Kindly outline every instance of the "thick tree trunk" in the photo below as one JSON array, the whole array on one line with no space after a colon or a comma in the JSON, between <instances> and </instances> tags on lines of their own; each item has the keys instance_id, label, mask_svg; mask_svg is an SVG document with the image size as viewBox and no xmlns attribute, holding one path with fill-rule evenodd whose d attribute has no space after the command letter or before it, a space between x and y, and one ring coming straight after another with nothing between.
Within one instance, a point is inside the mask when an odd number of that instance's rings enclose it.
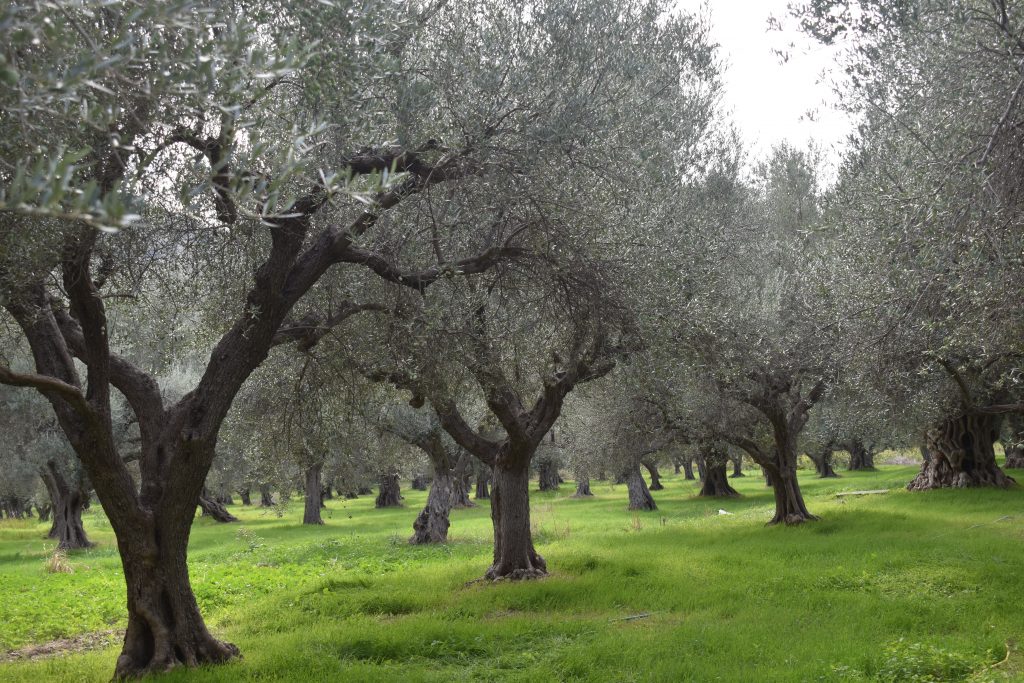
<instances>
[{"instance_id":1,"label":"thick tree trunk","mask_svg":"<svg viewBox=\"0 0 1024 683\"><path fill-rule=\"evenodd\" d=\"M269 484L262 484L260 487L260 507L273 507L274 503L271 491Z\"/></svg>"},{"instance_id":2,"label":"thick tree trunk","mask_svg":"<svg viewBox=\"0 0 1024 683\"><path fill-rule=\"evenodd\" d=\"M442 543L447 541L447 535L450 525L449 515L455 498L455 478L452 472L442 465L436 467L425 507L419 514L414 522L414 534L408 541L412 544Z\"/></svg>"},{"instance_id":3,"label":"thick tree trunk","mask_svg":"<svg viewBox=\"0 0 1024 683\"><path fill-rule=\"evenodd\" d=\"M639 463L634 463L625 473L625 482L627 487L629 499L628 510L653 510L657 509L656 503L651 495L646 483L641 474Z\"/></svg>"},{"instance_id":4,"label":"thick tree trunk","mask_svg":"<svg viewBox=\"0 0 1024 683\"><path fill-rule=\"evenodd\" d=\"M239 521L220 502L208 496L205 487L198 500L198 505L202 511L202 516L210 516L216 521L222 523L229 523Z\"/></svg>"},{"instance_id":5,"label":"thick tree trunk","mask_svg":"<svg viewBox=\"0 0 1024 683\"><path fill-rule=\"evenodd\" d=\"M799 486L795 464L795 456L791 461L778 470L769 473L775 499L775 514L768 524L772 525L781 523L792 525L819 519L808 511Z\"/></svg>"},{"instance_id":6,"label":"thick tree trunk","mask_svg":"<svg viewBox=\"0 0 1024 683\"><path fill-rule=\"evenodd\" d=\"M947 420L927 432L925 436L931 458L923 464L920 473L907 486L908 490L917 491L939 488L956 488L986 486L1007 488L1014 484L1015 480L1003 472L996 463L993 445L999 436L999 418L986 415L969 415Z\"/></svg>"},{"instance_id":7,"label":"thick tree trunk","mask_svg":"<svg viewBox=\"0 0 1024 683\"><path fill-rule=\"evenodd\" d=\"M539 487L540 491L558 490L559 486L559 478L556 464L551 459L545 458L538 463Z\"/></svg>"},{"instance_id":8,"label":"thick tree trunk","mask_svg":"<svg viewBox=\"0 0 1024 683\"><path fill-rule=\"evenodd\" d=\"M861 440L857 439L847 443L846 448L850 455L849 471L870 470L875 469L873 458L873 452L868 448L864 444Z\"/></svg>"},{"instance_id":9,"label":"thick tree trunk","mask_svg":"<svg viewBox=\"0 0 1024 683\"><path fill-rule=\"evenodd\" d=\"M679 475L681 473L680 462L677 458L672 461L673 467L673 472L675 475Z\"/></svg>"},{"instance_id":10,"label":"thick tree trunk","mask_svg":"<svg viewBox=\"0 0 1024 683\"><path fill-rule=\"evenodd\" d=\"M428 490L428 477L425 475L416 475L412 480L411 485L412 490Z\"/></svg>"},{"instance_id":11,"label":"thick tree trunk","mask_svg":"<svg viewBox=\"0 0 1024 683\"><path fill-rule=\"evenodd\" d=\"M485 465L481 465L477 471L475 497L476 500L484 500L490 498L489 485L491 478L490 468Z\"/></svg>"},{"instance_id":12,"label":"thick tree trunk","mask_svg":"<svg viewBox=\"0 0 1024 683\"><path fill-rule=\"evenodd\" d=\"M577 477L577 485L575 493L573 495L574 498L593 496L590 486L590 478L585 474L579 474Z\"/></svg>"},{"instance_id":13,"label":"thick tree trunk","mask_svg":"<svg viewBox=\"0 0 1024 683\"><path fill-rule=\"evenodd\" d=\"M652 491L663 490L664 486L661 484L659 471L655 462L649 459L646 459L642 461L643 466L648 470L651 478L651 483L649 489Z\"/></svg>"},{"instance_id":14,"label":"thick tree trunk","mask_svg":"<svg viewBox=\"0 0 1024 683\"><path fill-rule=\"evenodd\" d=\"M734 478L744 477L745 475L742 470L742 459L743 461L742 455L734 458L732 458L733 470L731 477Z\"/></svg>"},{"instance_id":15,"label":"thick tree trunk","mask_svg":"<svg viewBox=\"0 0 1024 683\"><path fill-rule=\"evenodd\" d=\"M50 516L52 509L52 505L44 504L36 504L36 509L39 521L44 523L50 520Z\"/></svg>"},{"instance_id":16,"label":"thick tree trunk","mask_svg":"<svg viewBox=\"0 0 1024 683\"><path fill-rule=\"evenodd\" d=\"M128 599L128 623L122 652L117 661L115 679L137 678L147 674L165 671L180 665L191 666L226 661L239 654L236 646L216 640L208 631L198 608L189 580L186 553L190 525L168 525L155 521L137 524L130 534L118 534L118 545L124 567Z\"/></svg>"},{"instance_id":17,"label":"thick tree trunk","mask_svg":"<svg viewBox=\"0 0 1024 683\"><path fill-rule=\"evenodd\" d=\"M242 505L247 506L251 506L251 490L248 486L239 490L239 494Z\"/></svg>"},{"instance_id":18,"label":"thick tree trunk","mask_svg":"<svg viewBox=\"0 0 1024 683\"><path fill-rule=\"evenodd\" d=\"M838 478L839 476L835 471L832 462L834 452L831 447L822 447L815 456L812 457L819 478Z\"/></svg>"},{"instance_id":19,"label":"thick tree trunk","mask_svg":"<svg viewBox=\"0 0 1024 683\"><path fill-rule=\"evenodd\" d=\"M82 514L88 500L88 492L83 490L81 486L70 486L54 461L49 461L45 467L41 469L41 474L51 500L53 515L53 522L48 536L57 540L59 549L69 550L92 547L93 543L88 538L82 522Z\"/></svg>"},{"instance_id":20,"label":"thick tree trunk","mask_svg":"<svg viewBox=\"0 0 1024 683\"><path fill-rule=\"evenodd\" d=\"M375 502L375 508L401 507L402 503L401 501L399 477L398 473L385 473L380 476L379 485L379 492Z\"/></svg>"},{"instance_id":21,"label":"thick tree trunk","mask_svg":"<svg viewBox=\"0 0 1024 683\"><path fill-rule=\"evenodd\" d=\"M323 463L319 462L306 468L304 492L305 493L303 525L324 525L321 515L322 499L322 483L321 478Z\"/></svg>"},{"instance_id":22,"label":"thick tree trunk","mask_svg":"<svg viewBox=\"0 0 1024 683\"><path fill-rule=\"evenodd\" d=\"M698 495L702 497L730 497L739 496L739 493L731 487L727 477L727 459L723 459L721 462L707 463L706 475L703 481L701 489Z\"/></svg>"},{"instance_id":23,"label":"thick tree trunk","mask_svg":"<svg viewBox=\"0 0 1024 683\"><path fill-rule=\"evenodd\" d=\"M699 454L696 458L697 468L698 472L698 476L701 482L705 481L706 475L706 464L703 456Z\"/></svg>"},{"instance_id":24,"label":"thick tree trunk","mask_svg":"<svg viewBox=\"0 0 1024 683\"><path fill-rule=\"evenodd\" d=\"M1008 469L1024 469L1024 419L1019 415L1013 414L1008 417L1008 427L1009 437L1003 440L1005 456L1005 467Z\"/></svg>"},{"instance_id":25,"label":"thick tree trunk","mask_svg":"<svg viewBox=\"0 0 1024 683\"><path fill-rule=\"evenodd\" d=\"M472 483L473 469L473 456L467 452L463 452L458 461L452 473L452 509L466 509L476 507L469 495Z\"/></svg>"},{"instance_id":26,"label":"thick tree trunk","mask_svg":"<svg viewBox=\"0 0 1024 683\"><path fill-rule=\"evenodd\" d=\"M491 513L494 532L494 561L484 576L489 580L538 578L547 574L546 561L535 551L532 541L530 520L529 481L529 457L521 456L504 462L500 458L493 469L493 485L491 493Z\"/></svg>"},{"instance_id":27,"label":"thick tree trunk","mask_svg":"<svg viewBox=\"0 0 1024 683\"><path fill-rule=\"evenodd\" d=\"M693 461L692 457L687 457L682 460L682 464L684 472L684 478L687 480L695 480L695 478L692 465Z\"/></svg>"},{"instance_id":28,"label":"thick tree trunk","mask_svg":"<svg viewBox=\"0 0 1024 683\"><path fill-rule=\"evenodd\" d=\"M373 491L372 487L365 484L361 484L356 487L356 494L358 495L352 497L356 497L359 495L372 495ZM396 477L397 480L397 474Z\"/></svg>"}]
</instances>

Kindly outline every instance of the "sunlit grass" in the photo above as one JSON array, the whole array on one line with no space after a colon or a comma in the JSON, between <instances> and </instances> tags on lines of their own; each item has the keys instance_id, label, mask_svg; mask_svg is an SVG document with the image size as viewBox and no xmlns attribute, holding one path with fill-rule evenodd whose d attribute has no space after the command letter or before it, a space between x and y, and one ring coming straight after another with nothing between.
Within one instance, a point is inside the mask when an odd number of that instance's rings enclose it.
<instances>
[{"instance_id":1,"label":"sunlit grass","mask_svg":"<svg viewBox=\"0 0 1024 683\"><path fill-rule=\"evenodd\" d=\"M538 582L493 585L477 582L490 560L491 533L488 507L454 511L449 545L415 548L405 543L425 492L407 491L404 509L374 510L372 497L329 501L324 527L302 527L300 499L281 517L258 508L232 507L242 523L222 526L199 518L194 528L189 562L196 595L215 633L241 646L245 658L228 666L171 674L167 680L534 681L703 681L907 680L918 670L960 681L971 671L981 681L1015 669L1014 661L985 670L1005 657L1007 639L1024 640L1024 491L976 490L909 494L901 488L917 468L887 465L874 472L844 473L841 479L819 480L804 471L802 481L809 506L823 521L796 528L765 528L773 500L760 476L733 480L743 499L698 500L693 483L668 475L655 512L634 514L625 510L626 487L594 483L595 499L571 499L572 484L555 493L533 494L533 523L538 549L547 559L553 576ZM0 650L123 626L124 589L112 533L95 509L87 515L86 526L97 548L68 555L74 574L46 573L45 560L53 552L42 525L26 522L0 523ZM1 680L109 680L118 650L109 648L32 662L0 664ZM837 491L892 488L884 495L836 499Z\"/></svg>"}]
</instances>

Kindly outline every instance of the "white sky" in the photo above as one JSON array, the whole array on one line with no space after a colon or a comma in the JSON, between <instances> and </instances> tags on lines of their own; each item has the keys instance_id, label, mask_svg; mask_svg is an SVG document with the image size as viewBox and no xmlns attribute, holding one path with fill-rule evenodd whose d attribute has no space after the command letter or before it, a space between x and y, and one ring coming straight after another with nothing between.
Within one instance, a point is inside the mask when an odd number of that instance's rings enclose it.
<instances>
[{"instance_id":1,"label":"white sky","mask_svg":"<svg viewBox=\"0 0 1024 683\"><path fill-rule=\"evenodd\" d=\"M812 139L817 144L829 162L834 164L853 125L848 117L830 106L837 100L827 83L841 73L835 65L835 53L831 48L823 47L800 33L793 20L788 18L786 5L790 0L677 0L680 7L692 12L710 14L712 39L719 44L721 56L725 64L725 102L741 132L752 160L766 155L774 144L785 141L796 147L805 148ZM786 30L767 30L770 15L778 18ZM787 52L791 57L784 63L772 49Z\"/></svg>"}]
</instances>

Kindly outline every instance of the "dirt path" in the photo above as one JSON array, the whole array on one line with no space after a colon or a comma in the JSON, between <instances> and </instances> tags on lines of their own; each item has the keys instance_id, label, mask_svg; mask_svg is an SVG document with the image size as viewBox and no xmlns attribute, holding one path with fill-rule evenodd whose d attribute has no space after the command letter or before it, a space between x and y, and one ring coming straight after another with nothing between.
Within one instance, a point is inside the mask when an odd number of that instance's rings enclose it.
<instances>
[{"instance_id":1,"label":"dirt path","mask_svg":"<svg viewBox=\"0 0 1024 683\"><path fill-rule=\"evenodd\" d=\"M119 629L112 629L105 631L86 633L70 638L53 640L44 643L34 644L0 654L0 663L6 663L25 660L36 660L71 653L78 653L101 648L120 642L123 638L123 631Z\"/></svg>"}]
</instances>

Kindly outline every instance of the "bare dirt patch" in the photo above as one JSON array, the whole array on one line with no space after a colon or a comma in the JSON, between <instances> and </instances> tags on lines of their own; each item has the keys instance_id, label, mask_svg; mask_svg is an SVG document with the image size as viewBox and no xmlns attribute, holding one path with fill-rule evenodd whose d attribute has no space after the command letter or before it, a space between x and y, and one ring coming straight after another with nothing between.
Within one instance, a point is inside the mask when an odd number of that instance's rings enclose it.
<instances>
[{"instance_id":1,"label":"bare dirt patch","mask_svg":"<svg viewBox=\"0 0 1024 683\"><path fill-rule=\"evenodd\" d=\"M119 629L111 629L106 631L87 633L69 638L59 639L27 646L0 654L0 663L37 660L73 653L78 653L101 648L120 642L123 638L124 632Z\"/></svg>"}]
</instances>

